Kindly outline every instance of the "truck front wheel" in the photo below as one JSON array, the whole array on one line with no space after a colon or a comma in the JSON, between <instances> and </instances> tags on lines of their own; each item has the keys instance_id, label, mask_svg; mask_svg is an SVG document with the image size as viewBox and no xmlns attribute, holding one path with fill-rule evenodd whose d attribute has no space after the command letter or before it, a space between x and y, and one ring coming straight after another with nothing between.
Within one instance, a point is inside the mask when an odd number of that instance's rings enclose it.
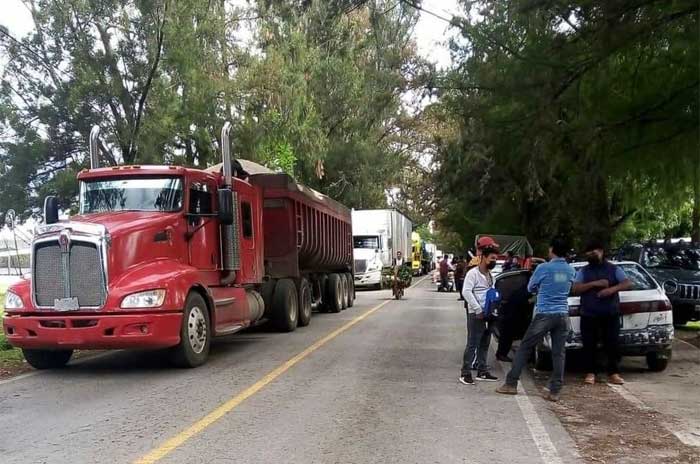
<instances>
[{"instance_id":1,"label":"truck front wheel","mask_svg":"<svg viewBox=\"0 0 700 464\"><path fill-rule=\"evenodd\" d=\"M67 364L73 354L73 350L47 350L23 349L22 351L26 361L33 367L40 370L62 368Z\"/></svg>"},{"instance_id":2,"label":"truck front wheel","mask_svg":"<svg viewBox=\"0 0 700 464\"><path fill-rule=\"evenodd\" d=\"M273 295L272 305L273 315L272 319L274 324L277 329L283 332L290 332L295 330L298 324L299 312L299 302L296 287L293 281L289 279L282 279L277 282Z\"/></svg>"},{"instance_id":3,"label":"truck front wheel","mask_svg":"<svg viewBox=\"0 0 700 464\"><path fill-rule=\"evenodd\" d=\"M190 294L186 301L181 328L180 339L180 343L173 350L171 354L171 360L177 367L191 368L199 366L205 363L208 357L211 341L211 327L209 315L206 303L201 295L195 292Z\"/></svg>"},{"instance_id":4,"label":"truck front wheel","mask_svg":"<svg viewBox=\"0 0 700 464\"><path fill-rule=\"evenodd\" d=\"M302 327L308 326L310 323L312 315L312 291L310 283L306 278L302 278L299 285L298 294L299 297L298 308L299 313L298 318L298 325Z\"/></svg>"},{"instance_id":5,"label":"truck front wheel","mask_svg":"<svg viewBox=\"0 0 700 464\"><path fill-rule=\"evenodd\" d=\"M340 275L334 273L329 275L327 286L327 293L326 306L331 313L339 313L342 309L342 281Z\"/></svg>"}]
</instances>

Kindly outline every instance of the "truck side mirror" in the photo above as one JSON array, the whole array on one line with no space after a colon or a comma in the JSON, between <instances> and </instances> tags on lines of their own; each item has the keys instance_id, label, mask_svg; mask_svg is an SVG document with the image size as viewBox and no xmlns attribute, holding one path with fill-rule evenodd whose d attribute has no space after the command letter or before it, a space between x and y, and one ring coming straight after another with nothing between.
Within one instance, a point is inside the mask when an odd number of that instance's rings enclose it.
<instances>
[{"instance_id":1,"label":"truck side mirror","mask_svg":"<svg viewBox=\"0 0 700 464\"><path fill-rule=\"evenodd\" d=\"M45 224L52 224L58 222L58 216L59 212L58 205L58 201L57 197L53 196L46 196L44 204L44 218Z\"/></svg>"},{"instance_id":2,"label":"truck side mirror","mask_svg":"<svg viewBox=\"0 0 700 464\"><path fill-rule=\"evenodd\" d=\"M218 218L220 222L224 225L232 225L234 222L233 194L232 190L228 188L222 188L218 190Z\"/></svg>"}]
</instances>

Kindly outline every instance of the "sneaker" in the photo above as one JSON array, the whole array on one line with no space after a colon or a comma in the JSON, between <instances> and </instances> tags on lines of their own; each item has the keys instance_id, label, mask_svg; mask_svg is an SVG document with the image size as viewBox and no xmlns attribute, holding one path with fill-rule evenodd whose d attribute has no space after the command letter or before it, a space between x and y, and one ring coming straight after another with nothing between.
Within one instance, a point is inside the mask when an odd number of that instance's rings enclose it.
<instances>
[{"instance_id":1,"label":"sneaker","mask_svg":"<svg viewBox=\"0 0 700 464\"><path fill-rule=\"evenodd\" d=\"M543 388L542 391L542 396L545 400L553 402L558 402L560 398L558 393L553 393L547 388Z\"/></svg>"},{"instance_id":2,"label":"sneaker","mask_svg":"<svg viewBox=\"0 0 700 464\"><path fill-rule=\"evenodd\" d=\"M487 381L494 382L498 380L498 377L496 377L492 375L488 372L484 372L477 374L477 375L476 379L482 381Z\"/></svg>"},{"instance_id":3,"label":"sneaker","mask_svg":"<svg viewBox=\"0 0 700 464\"><path fill-rule=\"evenodd\" d=\"M624 380L619 374L615 373L608 376L608 382L609 384L618 385L622 385L626 382Z\"/></svg>"},{"instance_id":4,"label":"sneaker","mask_svg":"<svg viewBox=\"0 0 700 464\"><path fill-rule=\"evenodd\" d=\"M497 393L509 395L516 395L517 393L517 387L515 387L505 384L502 385L495 390Z\"/></svg>"},{"instance_id":5,"label":"sneaker","mask_svg":"<svg viewBox=\"0 0 700 464\"><path fill-rule=\"evenodd\" d=\"M584 384L589 385L594 385L596 380L595 375L596 374L591 373L587 373L584 380Z\"/></svg>"},{"instance_id":6,"label":"sneaker","mask_svg":"<svg viewBox=\"0 0 700 464\"><path fill-rule=\"evenodd\" d=\"M460 382L465 385L474 385L475 382L474 381L472 377L471 373L467 373L466 375L462 375L459 379Z\"/></svg>"},{"instance_id":7,"label":"sneaker","mask_svg":"<svg viewBox=\"0 0 700 464\"><path fill-rule=\"evenodd\" d=\"M503 362L511 363L514 361L509 357L510 356L497 354L496 357L497 360Z\"/></svg>"}]
</instances>

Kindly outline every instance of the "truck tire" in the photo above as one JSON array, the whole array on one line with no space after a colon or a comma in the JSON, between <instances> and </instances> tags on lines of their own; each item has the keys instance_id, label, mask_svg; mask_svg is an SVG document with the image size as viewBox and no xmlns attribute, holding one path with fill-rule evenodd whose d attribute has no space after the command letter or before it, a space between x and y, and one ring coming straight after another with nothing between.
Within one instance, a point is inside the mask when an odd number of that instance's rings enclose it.
<instances>
[{"instance_id":1,"label":"truck tire","mask_svg":"<svg viewBox=\"0 0 700 464\"><path fill-rule=\"evenodd\" d=\"M265 282L264 282L261 288L261 294L265 306L264 313L264 317L271 318L272 310L272 304L273 296L277 281L273 279L271 279Z\"/></svg>"},{"instance_id":2,"label":"truck tire","mask_svg":"<svg viewBox=\"0 0 700 464\"><path fill-rule=\"evenodd\" d=\"M549 351L543 350L538 347L535 350L535 369L541 371L551 371L553 368L551 353Z\"/></svg>"},{"instance_id":3,"label":"truck tire","mask_svg":"<svg viewBox=\"0 0 700 464\"><path fill-rule=\"evenodd\" d=\"M349 308L354 306L355 295L355 291L354 282L352 274L348 273L345 274L345 275L348 282L348 292L347 307Z\"/></svg>"},{"instance_id":4,"label":"truck tire","mask_svg":"<svg viewBox=\"0 0 700 464\"><path fill-rule=\"evenodd\" d=\"M299 301L298 302L298 326L303 327L308 326L310 323L312 315L312 291L310 283L306 278L302 278L299 283L298 294Z\"/></svg>"},{"instance_id":5,"label":"truck tire","mask_svg":"<svg viewBox=\"0 0 700 464\"><path fill-rule=\"evenodd\" d=\"M660 372L665 370L671 357L670 351L665 357L660 357L661 353L657 352L649 352L646 356L647 365L650 371L655 372Z\"/></svg>"},{"instance_id":6,"label":"truck tire","mask_svg":"<svg viewBox=\"0 0 700 464\"><path fill-rule=\"evenodd\" d=\"M293 281L289 279L280 279L277 283L273 294L272 305L272 321L277 330L284 332L291 332L295 330L298 324L299 316L299 301L296 287Z\"/></svg>"},{"instance_id":7,"label":"truck tire","mask_svg":"<svg viewBox=\"0 0 700 464\"><path fill-rule=\"evenodd\" d=\"M347 303L349 296L349 283L345 274L340 274L341 286L341 310L347 309Z\"/></svg>"},{"instance_id":8,"label":"truck tire","mask_svg":"<svg viewBox=\"0 0 700 464\"><path fill-rule=\"evenodd\" d=\"M48 350L26 349L22 350L25 360L33 367L38 370L64 368L73 354L73 350Z\"/></svg>"},{"instance_id":9,"label":"truck tire","mask_svg":"<svg viewBox=\"0 0 700 464\"><path fill-rule=\"evenodd\" d=\"M184 368L192 368L197 367L205 363L208 357L211 343L211 325L208 308L204 299L198 292L192 292L188 295L183 313L180 336L180 343L171 351L171 360L174 365Z\"/></svg>"},{"instance_id":10,"label":"truck tire","mask_svg":"<svg viewBox=\"0 0 700 464\"><path fill-rule=\"evenodd\" d=\"M326 302L326 307L330 313L339 313L342 309L342 284L340 275L334 273L329 275L326 294L327 295Z\"/></svg>"}]
</instances>

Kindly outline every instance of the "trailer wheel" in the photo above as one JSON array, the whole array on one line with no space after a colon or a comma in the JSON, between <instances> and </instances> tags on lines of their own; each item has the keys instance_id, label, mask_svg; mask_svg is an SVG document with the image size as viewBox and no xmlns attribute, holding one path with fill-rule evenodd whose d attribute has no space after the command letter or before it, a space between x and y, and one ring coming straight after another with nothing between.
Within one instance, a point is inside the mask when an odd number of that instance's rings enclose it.
<instances>
[{"instance_id":1,"label":"trailer wheel","mask_svg":"<svg viewBox=\"0 0 700 464\"><path fill-rule=\"evenodd\" d=\"M174 365L185 368L192 368L197 367L205 363L208 357L211 343L211 326L208 309L205 301L199 293L195 292L191 292L186 301L182 321L180 335L180 343L171 351L171 360Z\"/></svg>"},{"instance_id":2,"label":"trailer wheel","mask_svg":"<svg viewBox=\"0 0 700 464\"><path fill-rule=\"evenodd\" d=\"M352 274L348 273L345 274L348 284L348 292L347 307L349 308L354 306L355 295L355 291L354 282Z\"/></svg>"},{"instance_id":3,"label":"trailer wheel","mask_svg":"<svg viewBox=\"0 0 700 464\"><path fill-rule=\"evenodd\" d=\"M327 297L326 306L331 313L339 313L342 309L342 283L340 275L336 274L330 274L327 283Z\"/></svg>"},{"instance_id":4,"label":"trailer wheel","mask_svg":"<svg viewBox=\"0 0 700 464\"><path fill-rule=\"evenodd\" d=\"M292 280L288 279L282 279L278 281L273 294L272 307L272 320L275 327L282 332L291 332L295 330L298 324L299 314L299 303L296 286Z\"/></svg>"},{"instance_id":5,"label":"trailer wheel","mask_svg":"<svg viewBox=\"0 0 700 464\"><path fill-rule=\"evenodd\" d=\"M38 370L64 368L73 354L73 350L46 350L24 349L22 350L25 360L33 367Z\"/></svg>"},{"instance_id":6,"label":"trailer wheel","mask_svg":"<svg viewBox=\"0 0 700 464\"><path fill-rule=\"evenodd\" d=\"M344 310L347 308L347 303L349 296L349 285L346 274L340 274L341 286L341 309Z\"/></svg>"},{"instance_id":7,"label":"trailer wheel","mask_svg":"<svg viewBox=\"0 0 700 464\"><path fill-rule=\"evenodd\" d=\"M312 291L310 283L306 278L302 278L299 285L298 294L299 299L298 304L299 311L298 320L298 326L304 327L309 325L312 317Z\"/></svg>"}]
</instances>

